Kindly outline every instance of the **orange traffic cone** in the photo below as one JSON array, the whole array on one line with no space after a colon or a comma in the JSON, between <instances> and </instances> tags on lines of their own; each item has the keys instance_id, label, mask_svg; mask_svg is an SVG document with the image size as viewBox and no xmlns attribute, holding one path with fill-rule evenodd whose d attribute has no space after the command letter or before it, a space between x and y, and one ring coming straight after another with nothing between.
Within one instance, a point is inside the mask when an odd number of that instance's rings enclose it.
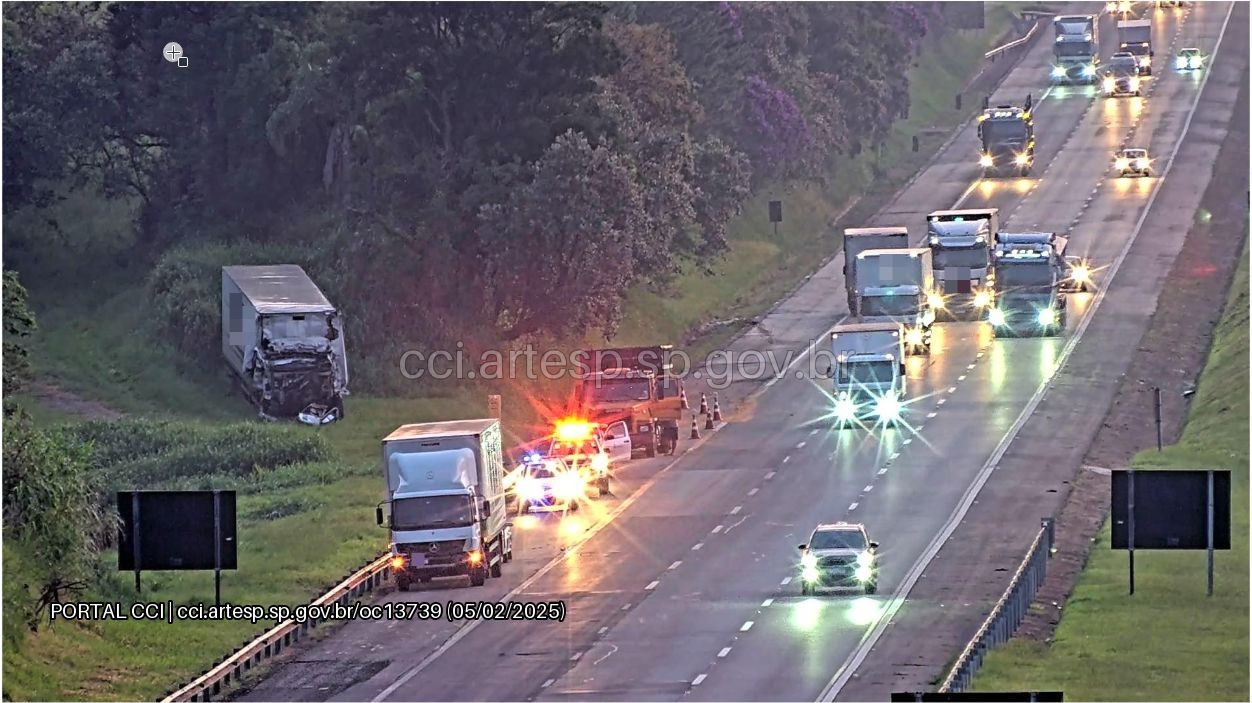
<instances>
[{"instance_id":1,"label":"orange traffic cone","mask_svg":"<svg viewBox=\"0 0 1252 703\"><path fill-rule=\"evenodd\" d=\"M685 388L680 387L680 401L681 409L689 409L689 403L685 392Z\"/></svg>"},{"instance_id":2,"label":"orange traffic cone","mask_svg":"<svg viewBox=\"0 0 1252 703\"><path fill-rule=\"evenodd\" d=\"M694 440L701 439L700 434L697 423L695 414L692 415L691 428L690 439Z\"/></svg>"},{"instance_id":3,"label":"orange traffic cone","mask_svg":"<svg viewBox=\"0 0 1252 703\"><path fill-rule=\"evenodd\" d=\"M715 392L714 397L712 420L719 422L724 421L720 410L720 406L718 400L718 396Z\"/></svg>"},{"instance_id":4,"label":"orange traffic cone","mask_svg":"<svg viewBox=\"0 0 1252 703\"><path fill-rule=\"evenodd\" d=\"M705 430L711 430L715 429L714 420L712 414L706 414Z\"/></svg>"},{"instance_id":5,"label":"orange traffic cone","mask_svg":"<svg viewBox=\"0 0 1252 703\"><path fill-rule=\"evenodd\" d=\"M707 415L709 412L709 408L706 395L702 392L700 405L699 414L703 415Z\"/></svg>"}]
</instances>

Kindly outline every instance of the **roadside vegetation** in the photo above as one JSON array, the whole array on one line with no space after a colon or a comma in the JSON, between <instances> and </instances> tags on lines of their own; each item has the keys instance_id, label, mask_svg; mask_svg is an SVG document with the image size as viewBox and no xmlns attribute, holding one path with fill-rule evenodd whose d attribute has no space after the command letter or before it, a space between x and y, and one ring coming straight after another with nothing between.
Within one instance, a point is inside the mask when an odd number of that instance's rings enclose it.
<instances>
[{"instance_id":1,"label":"roadside vegetation","mask_svg":"<svg viewBox=\"0 0 1252 703\"><path fill-rule=\"evenodd\" d=\"M974 691L1063 690L1068 700L1248 700L1249 691L1246 670L1249 653L1248 617L1249 611L1249 266L1245 249L1180 441L1159 453L1153 450L1140 453L1132 462L1136 467L1170 469L1212 468L1232 471L1231 520L1232 550L1216 552L1214 597L1205 596L1205 558L1203 552L1142 552L1136 560L1136 595L1128 596L1126 552L1111 550L1108 520L1092 545L1091 557L1077 583L1050 644L1014 640L988 655L974 683Z\"/></svg>"},{"instance_id":2,"label":"roadside vegetation","mask_svg":"<svg viewBox=\"0 0 1252 703\"><path fill-rule=\"evenodd\" d=\"M72 597L128 603L137 597L129 574L116 574L110 503L114 491L131 488L227 488L239 491L239 570L223 576L223 599L251 603L302 603L381 550L384 538L374 524L378 440L401 423L483 415L486 393L505 392L505 430L520 442L540 423L537 406L562 388L397 381L396 360L403 348L431 349L461 339L474 346L539 343L570 348L615 334L613 344L668 342L709 349L740 326L707 323L756 315L837 251L835 219L862 217L936 149L943 136L925 136L920 154L911 153L910 138L923 129L945 134L969 113L952 110L952 96L979 66L982 52L1007 32L1014 16L1003 4L987 3L986 30L947 29L937 3L862 5L832 27L826 6L706 5L695 18L678 9L642 8L636 24L588 15L587 5L566 17L584 75L544 73L575 59L555 54L528 68L576 118L555 132L535 115L550 107L520 96L517 134L494 135L496 148L518 150L509 168L478 151L478 138L418 145L416 178L386 146L402 138L396 106L454 94L458 104L488 109L472 80L439 87L377 79L370 109L329 98L355 69L345 63L324 75L300 74L306 55L357 60L344 42L367 46L383 37L406 10L392 6L348 24L338 10L311 21L303 8L274 9L266 27L287 23L301 31L276 41L239 28L240 10L230 9L215 23L136 6L78 16L70 5L5 8L6 59L28 69L6 74L5 172L31 176L6 187L4 693L10 699L149 699L187 678L259 631L261 624L220 622L153 626L132 622L50 623L36 609L43 588L55 580L75 583ZM275 258L301 263L348 315L352 384L345 421L319 429L245 422L254 412L233 388L217 353L219 266ZM203 29L202 44L229 35L237 57L260 51L269 69L295 71L286 83L250 64L226 66L223 80L177 95L134 95L125 113L100 67L109 66L144 86L157 80L122 23L150 29L187 20ZM619 234L634 243L623 250L562 252L560 261L532 257L563 233L561 222L541 220L540 231L511 231L507 224L563 207L586 222L622 214L639 203L697 202L668 221L635 222ZM9 466L79 487L62 498L82 510L73 561L50 561L38 535L49 513L14 518L24 479ZM33 377L131 415L124 421L82 423L36 403L21 385ZM143 598L190 602L212 598L211 573L145 573ZM467 13L464 31L490 33L498 22L525 28L517 52L549 51L530 6L513 6L509 18ZM588 290L556 291L518 274L585 270L587 260L626 262ZM278 106L271 115L221 115L198 131L183 127L207 99L246 108L248 90ZM41 126L71 92L109 119L103 127L71 120L49 135ZM831 87L827 79L852 63L875 74L874 84ZM222 162L202 157L222 134L246 127ZM592 196L559 190L583 177L618 179ZM469 59L439 52L408 57L430 71ZM720 43L695 50L690 34L714 21ZM786 219L775 237L765 211L770 199L783 199ZM582 305L592 314L536 307L532 292L543 291L543 304ZM671 144L674 139L693 150L633 150L632 144ZM356 121L366 132L324 133L322 126ZM23 354L31 361L10 386L10 360ZM10 265L30 290L10 299ZM483 248L499 246L499 259L475 270ZM452 191L478 198L450 204L430 194ZM526 326L553 318L569 325L527 331ZM396 222L423 222L422 230L397 232ZM859 36L847 28L859 26L887 33ZM679 162L654 161L657 151L678 155ZM827 113L847 116L838 125L820 122ZM644 178L640 173L680 174L680 179ZM328 141L342 151L326 164ZM458 124L482 126L474 112Z\"/></svg>"}]
</instances>

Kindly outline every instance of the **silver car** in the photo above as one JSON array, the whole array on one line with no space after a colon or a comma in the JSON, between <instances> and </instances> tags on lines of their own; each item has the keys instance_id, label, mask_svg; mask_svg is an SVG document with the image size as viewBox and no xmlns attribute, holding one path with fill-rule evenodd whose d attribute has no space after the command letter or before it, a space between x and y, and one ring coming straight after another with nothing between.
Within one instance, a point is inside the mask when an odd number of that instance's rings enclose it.
<instances>
[{"instance_id":1,"label":"silver car","mask_svg":"<svg viewBox=\"0 0 1252 703\"><path fill-rule=\"evenodd\" d=\"M798 545L801 552L801 595L810 595L822 588L858 589L869 595L876 592L878 571L877 555L878 543L869 540L863 524L841 522L817 525L807 544Z\"/></svg>"}]
</instances>

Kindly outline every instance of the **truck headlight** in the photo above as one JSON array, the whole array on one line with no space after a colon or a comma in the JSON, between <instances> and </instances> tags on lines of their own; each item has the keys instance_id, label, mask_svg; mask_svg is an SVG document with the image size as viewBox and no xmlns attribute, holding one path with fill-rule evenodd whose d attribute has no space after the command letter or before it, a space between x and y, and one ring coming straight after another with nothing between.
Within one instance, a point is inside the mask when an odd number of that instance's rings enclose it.
<instances>
[{"instance_id":1,"label":"truck headlight","mask_svg":"<svg viewBox=\"0 0 1252 703\"><path fill-rule=\"evenodd\" d=\"M976 307L981 308L988 306L991 302L991 295L989 291L981 290L975 294L973 303Z\"/></svg>"},{"instance_id":2,"label":"truck headlight","mask_svg":"<svg viewBox=\"0 0 1252 703\"><path fill-rule=\"evenodd\" d=\"M1015 156L1014 161L1015 165L1022 166L1026 165L1028 161L1028 154L1019 154Z\"/></svg>"},{"instance_id":3,"label":"truck headlight","mask_svg":"<svg viewBox=\"0 0 1252 703\"><path fill-rule=\"evenodd\" d=\"M400 571L404 569L407 561L403 555L396 555L391 558L390 563L391 568L395 571Z\"/></svg>"},{"instance_id":4,"label":"truck headlight","mask_svg":"<svg viewBox=\"0 0 1252 703\"><path fill-rule=\"evenodd\" d=\"M858 582L864 583L870 581L873 576L873 571L869 566L863 565L859 565L854 572L854 576Z\"/></svg>"},{"instance_id":5,"label":"truck headlight","mask_svg":"<svg viewBox=\"0 0 1252 703\"><path fill-rule=\"evenodd\" d=\"M473 550L467 553L467 560L470 564L475 565L481 564L483 560L483 552L480 550Z\"/></svg>"},{"instance_id":6,"label":"truck headlight","mask_svg":"<svg viewBox=\"0 0 1252 703\"><path fill-rule=\"evenodd\" d=\"M988 318L989 322L994 326L1003 326L1006 322L1006 317L1003 311L998 308L993 308L989 311Z\"/></svg>"},{"instance_id":7,"label":"truck headlight","mask_svg":"<svg viewBox=\"0 0 1252 703\"><path fill-rule=\"evenodd\" d=\"M1110 77L1106 77L1102 82L1102 88L1105 93L1111 93L1115 91L1116 83L1114 79Z\"/></svg>"},{"instance_id":8,"label":"truck headlight","mask_svg":"<svg viewBox=\"0 0 1252 703\"><path fill-rule=\"evenodd\" d=\"M868 551L863 551L858 554L856 560L858 565L867 567L872 565L874 560L874 555Z\"/></svg>"},{"instance_id":9,"label":"truck headlight","mask_svg":"<svg viewBox=\"0 0 1252 703\"><path fill-rule=\"evenodd\" d=\"M1051 76L1056 79L1065 78L1066 73L1064 68L1060 66L1054 66L1051 71Z\"/></svg>"},{"instance_id":10,"label":"truck headlight","mask_svg":"<svg viewBox=\"0 0 1252 703\"><path fill-rule=\"evenodd\" d=\"M517 485L517 493L521 499L533 502L542 500L544 497L544 489L542 485L538 480L531 478L522 478Z\"/></svg>"},{"instance_id":11,"label":"truck headlight","mask_svg":"<svg viewBox=\"0 0 1252 703\"><path fill-rule=\"evenodd\" d=\"M1088 78L1096 76L1096 70L1094 65L1088 64L1082 67L1082 75Z\"/></svg>"},{"instance_id":12,"label":"truck headlight","mask_svg":"<svg viewBox=\"0 0 1252 703\"><path fill-rule=\"evenodd\" d=\"M836 418L842 422L849 422L855 419L857 407L855 403L850 398L841 398L836 402L835 409Z\"/></svg>"},{"instance_id":13,"label":"truck headlight","mask_svg":"<svg viewBox=\"0 0 1252 703\"><path fill-rule=\"evenodd\" d=\"M993 157L989 154L984 154L980 156L979 163L980 167L988 168L994 165Z\"/></svg>"},{"instance_id":14,"label":"truck headlight","mask_svg":"<svg viewBox=\"0 0 1252 703\"><path fill-rule=\"evenodd\" d=\"M906 333L906 343L913 346L918 346L923 343L924 339L922 330L918 328L911 328Z\"/></svg>"},{"instance_id":15,"label":"truck headlight","mask_svg":"<svg viewBox=\"0 0 1252 703\"><path fill-rule=\"evenodd\" d=\"M930 306L935 309L944 309L944 300L942 296L937 293L932 293L927 294L927 301Z\"/></svg>"},{"instance_id":16,"label":"truck headlight","mask_svg":"<svg viewBox=\"0 0 1252 703\"><path fill-rule=\"evenodd\" d=\"M1083 284L1087 283L1091 281L1091 272L1088 266L1084 264L1077 264L1072 269L1071 277L1076 283Z\"/></svg>"},{"instance_id":17,"label":"truck headlight","mask_svg":"<svg viewBox=\"0 0 1252 703\"><path fill-rule=\"evenodd\" d=\"M894 395L889 393L878 398L875 405L875 414L883 421L891 421L899 418L900 411L900 405L899 401Z\"/></svg>"},{"instance_id":18,"label":"truck headlight","mask_svg":"<svg viewBox=\"0 0 1252 703\"><path fill-rule=\"evenodd\" d=\"M816 556L811 553L804 553L801 558L801 565L806 568L811 569L815 568L817 564Z\"/></svg>"},{"instance_id":19,"label":"truck headlight","mask_svg":"<svg viewBox=\"0 0 1252 703\"><path fill-rule=\"evenodd\" d=\"M1053 308L1045 308L1038 311L1037 316L1038 323L1042 326L1051 326L1056 324L1058 318L1056 312Z\"/></svg>"}]
</instances>

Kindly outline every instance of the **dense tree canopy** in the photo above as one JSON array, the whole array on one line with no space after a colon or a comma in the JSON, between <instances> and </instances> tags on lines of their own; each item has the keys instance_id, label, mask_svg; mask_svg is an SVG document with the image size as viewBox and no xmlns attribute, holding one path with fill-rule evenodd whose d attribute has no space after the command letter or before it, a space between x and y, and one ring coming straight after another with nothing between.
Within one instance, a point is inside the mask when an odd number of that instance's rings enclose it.
<instances>
[{"instance_id":1,"label":"dense tree canopy","mask_svg":"<svg viewBox=\"0 0 1252 703\"><path fill-rule=\"evenodd\" d=\"M884 138L893 119L907 112L907 68L936 15L932 3L266 3L17 4L5 7L5 206L47 201L46 183L89 172L112 193L141 198L139 254L153 260L177 244L252 242L307 248L320 263L321 281L349 310L357 345L370 346L388 329L419 339L485 330L504 338L616 329L624 292L637 282L662 282L686 266L706 266L726 248L726 228L754 187L780 179L821 179L833 156ZM182 42L191 64L179 69L159 57L170 36Z\"/></svg>"}]
</instances>

